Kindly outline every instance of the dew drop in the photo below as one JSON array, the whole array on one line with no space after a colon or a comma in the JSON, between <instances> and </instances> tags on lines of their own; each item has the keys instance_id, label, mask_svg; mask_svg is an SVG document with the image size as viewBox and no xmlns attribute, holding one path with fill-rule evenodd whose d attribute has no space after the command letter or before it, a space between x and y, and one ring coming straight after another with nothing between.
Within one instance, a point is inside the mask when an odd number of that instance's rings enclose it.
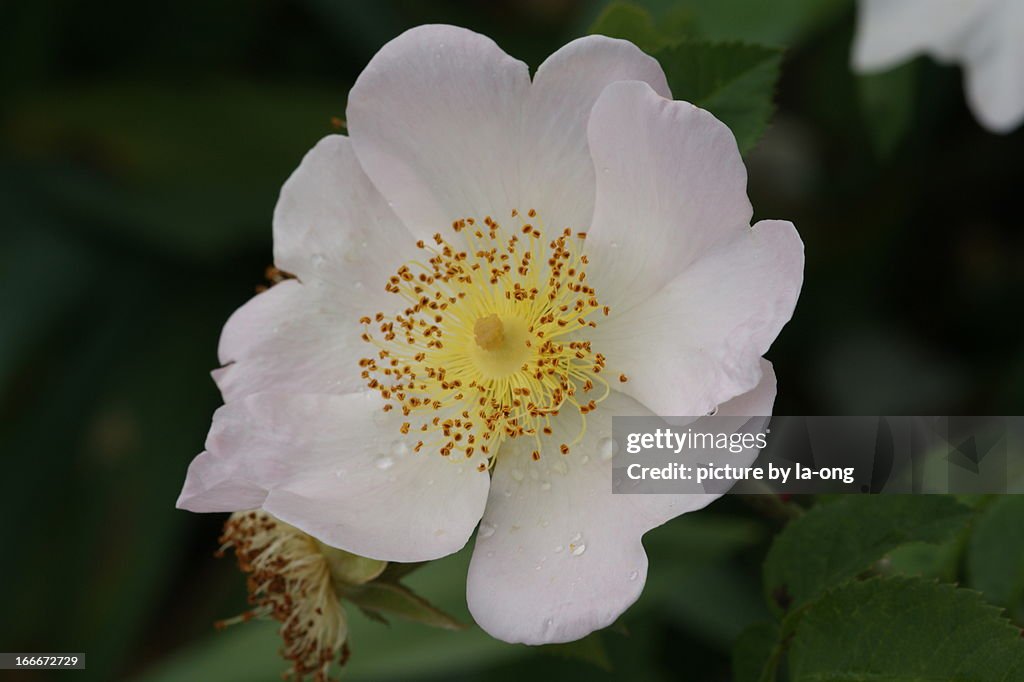
<instances>
[{"instance_id":1,"label":"dew drop","mask_svg":"<svg viewBox=\"0 0 1024 682\"><path fill-rule=\"evenodd\" d=\"M588 455L583 455L581 459L581 463L583 464L587 464L588 463L590 459Z\"/></svg>"},{"instance_id":2,"label":"dew drop","mask_svg":"<svg viewBox=\"0 0 1024 682\"><path fill-rule=\"evenodd\" d=\"M565 548L561 545L559 545L554 548L554 552L557 553L561 553L564 549Z\"/></svg>"},{"instance_id":3,"label":"dew drop","mask_svg":"<svg viewBox=\"0 0 1024 682\"><path fill-rule=\"evenodd\" d=\"M385 455L381 455L376 457L374 463L377 468L381 470L388 470L394 465L394 461L392 457Z\"/></svg>"},{"instance_id":4,"label":"dew drop","mask_svg":"<svg viewBox=\"0 0 1024 682\"><path fill-rule=\"evenodd\" d=\"M616 453L617 449L617 443L612 438L606 437L599 442L598 449L602 460L607 461L612 459Z\"/></svg>"},{"instance_id":5,"label":"dew drop","mask_svg":"<svg viewBox=\"0 0 1024 682\"><path fill-rule=\"evenodd\" d=\"M392 454L398 457L404 457L409 454L411 450L406 443L402 440L395 440L392 446Z\"/></svg>"},{"instance_id":6,"label":"dew drop","mask_svg":"<svg viewBox=\"0 0 1024 682\"><path fill-rule=\"evenodd\" d=\"M364 288L364 285L362 281L357 281L353 283L353 288L357 290L360 290Z\"/></svg>"},{"instance_id":7,"label":"dew drop","mask_svg":"<svg viewBox=\"0 0 1024 682\"><path fill-rule=\"evenodd\" d=\"M608 244L611 249L615 249L619 248L619 243L615 241L613 241Z\"/></svg>"},{"instance_id":8,"label":"dew drop","mask_svg":"<svg viewBox=\"0 0 1024 682\"><path fill-rule=\"evenodd\" d=\"M326 260L323 254L316 253L311 256L311 261L315 268L322 268Z\"/></svg>"},{"instance_id":9,"label":"dew drop","mask_svg":"<svg viewBox=\"0 0 1024 682\"><path fill-rule=\"evenodd\" d=\"M540 489L543 491L547 491L551 489L551 483L546 481L541 484Z\"/></svg>"},{"instance_id":10,"label":"dew drop","mask_svg":"<svg viewBox=\"0 0 1024 682\"><path fill-rule=\"evenodd\" d=\"M478 533L478 538L486 538L490 537L494 534L496 530L495 526L488 523L481 522Z\"/></svg>"},{"instance_id":11,"label":"dew drop","mask_svg":"<svg viewBox=\"0 0 1024 682\"><path fill-rule=\"evenodd\" d=\"M382 410L377 409L373 414L373 420L375 424L379 426L384 424L388 421L388 417L387 413Z\"/></svg>"},{"instance_id":12,"label":"dew drop","mask_svg":"<svg viewBox=\"0 0 1024 682\"><path fill-rule=\"evenodd\" d=\"M570 540L570 542L574 544L579 543L582 539L582 533L576 533Z\"/></svg>"},{"instance_id":13,"label":"dew drop","mask_svg":"<svg viewBox=\"0 0 1024 682\"><path fill-rule=\"evenodd\" d=\"M520 468L516 468L511 471L511 476L515 481L520 482L524 479L524 474Z\"/></svg>"},{"instance_id":14,"label":"dew drop","mask_svg":"<svg viewBox=\"0 0 1024 682\"><path fill-rule=\"evenodd\" d=\"M579 544L574 547L571 552L573 556L580 556L585 552L586 546L585 544Z\"/></svg>"},{"instance_id":15,"label":"dew drop","mask_svg":"<svg viewBox=\"0 0 1024 682\"><path fill-rule=\"evenodd\" d=\"M639 573L638 571L634 570L629 575L629 581L634 581L638 579Z\"/></svg>"},{"instance_id":16,"label":"dew drop","mask_svg":"<svg viewBox=\"0 0 1024 682\"><path fill-rule=\"evenodd\" d=\"M510 497L514 494L512 488L506 488L503 492L504 496L506 497Z\"/></svg>"}]
</instances>

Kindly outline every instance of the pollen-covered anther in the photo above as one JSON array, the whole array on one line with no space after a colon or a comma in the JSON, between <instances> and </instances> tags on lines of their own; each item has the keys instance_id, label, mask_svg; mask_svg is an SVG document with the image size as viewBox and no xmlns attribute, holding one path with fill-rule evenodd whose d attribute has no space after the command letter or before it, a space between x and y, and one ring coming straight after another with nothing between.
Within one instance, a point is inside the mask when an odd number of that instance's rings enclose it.
<instances>
[{"instance_id":1,"label":"pollen-covered anther","mask_svg":"<svg viewBox=\"0 0 1024 682\"><path fill-rule=\"evenodd\" d=\"M233 513L225 524L218 556L233 548L240 568L247 574L247 586L252 609L234 618L217 622L219 628L260 617L271 617L281 623L280 633L284 641L283 655L291 662L291 668L283 674L286 679L300 681L310 677L316 682L327 682L331 663L344 664L348 657L346 620L332 583L330 564L312 537L262 511L245 511Z\"/></svg>"},{"instance_id":2,"label":"pollen-covered anther","mask_svg":"<svg viewBox=\"0 0 1024 682\"><path fill-rule=\"evenodd\" d=\"M361 318L365 330L362 338L376 348L376 353L359 361L363 379L386 401L383 410L398 408L402 411L401 433L417 432L423 439L409 444L413 452L434 451L454 461L481 458L476 468L487 471L505 439L527 437L536 441L532 459L539 460L555 417L571 409L579 418L579 433L571 443L550 445L564 454L584 436L587 416L609 394L610 386L599 374L606 366L606 358L593 350L585 332L597 326L594 318L609 314L587 281L587 256L581 252L585 233L564 229L550 236L535 208L511 213L518 226L508 231L493 217L457 219L450 225L454 235L449 239L438 233L415 244L425 255L400 267L385 283L385 290L401 298L400 312L390 315L379 313ZM590 393L600 385L601 396Z\"/></svg>"}]
</instances>

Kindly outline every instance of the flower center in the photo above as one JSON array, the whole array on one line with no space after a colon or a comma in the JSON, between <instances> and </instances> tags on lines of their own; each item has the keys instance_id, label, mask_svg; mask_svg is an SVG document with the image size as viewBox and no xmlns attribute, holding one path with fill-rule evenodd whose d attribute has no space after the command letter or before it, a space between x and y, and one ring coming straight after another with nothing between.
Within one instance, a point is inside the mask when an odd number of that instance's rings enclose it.
<instances>
[{"instance_id":1,"label":"flower center","mask_svg":"<svg viewBox=\"0 0 1024 682\"><path fill-rule=\"evenodd\" d=\"M359 360L364 380L385 399L384 411L398 408L408 420L402 422L401 432L418 436L413 450L434 449L444 456L480 457L479 470L492 466L500 444L507 438L535 438L534 460L540 459L545 436L553 436L552 419L567 410L579 418L579 434L569 442L557 443L562 455L585 434L587 416L611 389L600 374L606 363L604 356L592 349L585 333L598 325L593 318L609 312L586 281L587 256L581 252L585 234L566 229L553 238L545 237L543 224L532 209L524 216L511 212L519 227L511 234L489 216L480 225L473 217L454 221L452 242L435 233L431 243L417 242L427 256L400 267L384 288L406 302L401 314L364 317L363 340L376 347L376 355Z\"/></svg>"}]
</instances>

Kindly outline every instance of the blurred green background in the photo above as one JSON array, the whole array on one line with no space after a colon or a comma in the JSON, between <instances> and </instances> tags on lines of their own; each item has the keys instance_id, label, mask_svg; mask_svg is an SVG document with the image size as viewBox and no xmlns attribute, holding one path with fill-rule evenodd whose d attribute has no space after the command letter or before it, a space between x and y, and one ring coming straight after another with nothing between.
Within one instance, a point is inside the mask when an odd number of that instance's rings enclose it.
<instances>
[{"instance_id":1,"label":"blurred green background","mask_svg":"<svg viewBox=\"0 0 1024 682\"><path fill-rule=\"evenodd\" d=\"M211 622L244 610L244 581L231 561L212 558L222 517L174 510L187 463L200 449L219 397L211 378L220 326L253 292L271 258L270 218L279 187L303 155L344 113L346 92L380 45L414 24L446 21L482 31L534 68L563 42L585 33L605 4L596 0L410 1L64 2L41 0L0 4L0 207L0 350L2 493L0 500L0 651L86 651L89 670L78 673L21 672L11 680L270 681L283 670L273 625L253 624L215 633ZM959 70L921 59L886 75L858 79L847 68L855 15L850 0L654 0L643 3L659 21L692 35L786 47L775 115L767 134L747 156L755 217L792 219L807 245L806 281L795 316L768 355L779 374L778 414L1021 414L1024 410L1024 229L1020 216L1024 130L1003 138L983 132L965 108ZM729 680L729 650L738 632L768 613L759 589L759 563L778 521L733 498L649 534L651 577L643 598L623 619L621 631L602 634L608 660L586 647L540 650L494 642L477 630L454 634L397 623L390 629L353 615L351 679L680 679ZM465 619L465 552L425 568L409 580L421 593Z\"/></svg>"}]
</instances>

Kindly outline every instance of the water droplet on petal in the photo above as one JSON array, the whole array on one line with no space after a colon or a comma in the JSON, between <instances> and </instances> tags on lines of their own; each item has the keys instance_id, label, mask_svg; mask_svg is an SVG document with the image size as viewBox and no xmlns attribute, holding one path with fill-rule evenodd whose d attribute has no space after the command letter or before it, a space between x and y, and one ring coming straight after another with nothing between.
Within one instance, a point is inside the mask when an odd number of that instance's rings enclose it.
<instances>
[{"instance_id":1,"label":"water droplet on petal","mask_svg":"<svg viewBox=\"0 0 1024 682\"><path fill-rule=\"evenodd\" d=\"M395 440L392 446L392 452L395 456L400 457L404 457L410 453L410 449L406 443L402 440Z\"/></svg>"},{"instance_id":2,"label":"water droplet on petal","mask_svg":"<svg viewBox=\"0 0 1024 682\"><path fill-rule=\"evenodd\" d=\"M611 438L605 437L599 442L598 449L600 456L603 461L607 461L613 458L617 451L617 443Z\"/></svg>"},{"instance_id":3,"label":"water droplet on petal","mask_svg":"<svg viewBox=\"0 0 1024 682\"><path fill-rule=\"evenodd\" d=\"M590 459L588 455L583 455L581 459L581 463L586 465L589 461L589 459Z\"/></svg>"},{"instance_id":4,"label":"water droplet on petal","mask_svg":"<svg viewBox=\"0 0 1024 682\"><path fill-rule=\"evenodd\" d=\"M512 488L506 488L503 492L504 496L509 497L513 496L513 492Z\"/></svg>"},{"instance_id":5,"label":"water droplet on petal","mask_svg":"<svg viewBox=\"0 0 1024 682\"><path fill-rule=\"evenodd\" d=\"M490 537L494 534L496 530L495 526L485 522L481 522L478 533L478 538L486 538Z\"/></svg>"},{"instance_id":6,"label":"water droplet on petal","mask_svg":"<svg viewBox=\"0 0 1024 682\"><path fill-rule=\"evenodd\" d=\"M318 253L314 253L311 257L311 261L314 267L318 269L322 268L326 260L323 254Z\"/></svg>"},{"instance_id":7,"label":"water droplet on petal","mask_svg":"<svg viewBox=\"0 0 1024 682\"><path fill-rule=\"evenodd\" d=\"M542 483L540 487L542 491L547 491L551 489L551 483L546 481Z\"/></svg>"},{"instance_id":8,"label":"water droplet on petal","mask_svg":"<svg viewBox=\"0 0 1024 682\"><path fill-rule=\"evenodd\" d=\"M706 414L708 415L706 416L715 416L718 412L719 408L720 407L716 406Z\"/></svg>"},{"instance_id":9,"label":"water droplet on petal","mask_svg":"<svg viewBox=\"0 0 1024 682\"><path fill-rule=\"evenodd\" d=\"M611 249L615 249L619 248L619 243L615 241L613 241L608 244Z\"/></svg>"},{"instance_id":10,"label":"water droplet on petal","mask_svg":"<svg viewBox=\"0 0 1024 682\"><path fill-rule=\"evenodd\" d=\"M557 553L561 553L564 549L565 548L561 545L559 545L555 547L554 552Z\"/></svg>"},{"instance_id":11,"label":"water droplet on petal","mask_svg":"<svg viewBox=\"0 0 1024 682\"><path fill-rule=\"evenodd\" d=\"M381 470L388 470L394 465L394 461L392 457L385 455L381 455L375 458L374 463L376 467Z\"/></svg>"},{"instance_id":12,"label":"water droplet on petal","mask_svg":"<svg viewBox=\"0 0 1024 682\"><path fill-rule=\"evenodd\" d=\"M634 581L638 579L639 573L638 571L634 570L629 575L629 581Z\"/></svg>"},{"instance_id":13,"label":"water droplet on petal","mask_svg":"<svg viewBox=\"0 0 1024 682\"><path fill-rule=\"evenodd\" d=\"M515 481L519 482L524 479L524 474L520 468L516 468L511 471L511 476Z\"/></svg>"},{"instance_id":14,"label":"water droplet on petal","mask_svg":"<svg viewBox=\"0 0 1024 682\"><path fill-rule=\"evenodd\" d=\"M574 547L571 552L573 556L580 556L585 552L586 546L585 544L579 544Z\"/></svg>"}]
</instances>

